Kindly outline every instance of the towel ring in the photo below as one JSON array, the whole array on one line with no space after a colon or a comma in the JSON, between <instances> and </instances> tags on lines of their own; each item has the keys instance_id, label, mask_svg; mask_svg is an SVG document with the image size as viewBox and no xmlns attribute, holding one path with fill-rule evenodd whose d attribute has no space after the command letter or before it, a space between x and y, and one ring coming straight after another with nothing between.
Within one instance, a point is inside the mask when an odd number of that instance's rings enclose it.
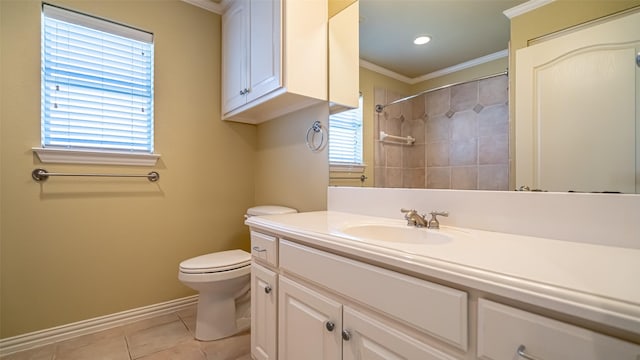
<instances>
[{"instance_id":1,"label":"towel ring","mask_svg":"<svg viewBox=\"0 0 640 360\"><path fill-rule=\"evenodd\" d=\"M314 152L318 152L323 148L326 143L325 141L324 130L322 125L320 121L315 121L312 125L308 130L306 136L306 144L309 149ZM320 140L318 145L315 139L317 134L320 134Z\"/></svg>"}]
</instances>

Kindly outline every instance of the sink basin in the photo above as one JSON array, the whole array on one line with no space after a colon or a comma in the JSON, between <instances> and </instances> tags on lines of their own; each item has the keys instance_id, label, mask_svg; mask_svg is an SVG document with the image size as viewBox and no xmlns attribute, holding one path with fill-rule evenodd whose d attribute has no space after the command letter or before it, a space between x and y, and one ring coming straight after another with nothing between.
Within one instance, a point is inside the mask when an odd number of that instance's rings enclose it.
<instances>
[{"instance_id":1,"label":"sink basin","mask_svg":"<svg viewBox=\"0 0 640 360\"><path fill-rule=\"evenodd\" d=\"M340 232L351 237L360 238L371 240L399 243L424 244L442 244L451 241L452 237L449 235L441 233L437 230L430 230L423 228L419 228L403 225L377 224L360 224L356 225L345 226Z\"/></svg>"}]
</instances>

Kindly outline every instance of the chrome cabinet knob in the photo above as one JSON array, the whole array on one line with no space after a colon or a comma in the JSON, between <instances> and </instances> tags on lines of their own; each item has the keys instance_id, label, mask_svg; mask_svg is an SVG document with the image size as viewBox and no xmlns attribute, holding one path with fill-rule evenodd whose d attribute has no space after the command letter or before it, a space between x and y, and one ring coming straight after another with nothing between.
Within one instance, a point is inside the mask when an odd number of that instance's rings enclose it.
<instances>
[{"instance_id":1,"label":"chrome cabinet knob","mask_svg":"<svg viewBox=\"0 0 640 360\"><path fill-rule=\"evenodd\" d=\"M345 341L349 341L351 338L351 333L347 330L343 330L342 333L342 339Z\"/></svg>"},{"instance_id":2,"label":"chrome cabinet knob","mask_svg":"<svg viewBox=\"0 0 640 360\"><path fill-rule=\"evenodd\" d=\"M330 332L332 332L335 328L335 324L333 322L329 321L328 320L325 324L326 329Z\"/></svg>"},{"instance_id":3,"label":"chrome cabinet knob","mask_svg":"<svg viewBox=\"0 0 640 360\"><path fill-rule=\"evenodd\" d=\"M272 290L272 287L269 285L267 285L264 289L264 290L266 294L270 294Z\"/></svg>"}]
</instances>

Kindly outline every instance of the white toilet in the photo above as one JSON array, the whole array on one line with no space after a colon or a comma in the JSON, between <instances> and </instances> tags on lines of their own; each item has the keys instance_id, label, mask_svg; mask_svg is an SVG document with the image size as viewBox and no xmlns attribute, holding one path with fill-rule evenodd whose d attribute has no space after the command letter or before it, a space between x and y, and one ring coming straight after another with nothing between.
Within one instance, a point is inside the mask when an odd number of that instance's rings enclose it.
<instances>
[{"instance_id":1,"label":"white toilet","mask_svg":"<svg viewBox=\"0 0 640 360\"><path fill-rule=\"evenodd\" d=\"M196 339L203 341L215 340L230 336L250 327L250 286L251 254L241 250L228 250L195 257L181 262L179 268L179 280L187 286L199 292L196 320L196 328L195 335ZM251 208L247 212L247 216L294 213L295 209L278 206L260 206Z\"/></svg>"}]
</instances>

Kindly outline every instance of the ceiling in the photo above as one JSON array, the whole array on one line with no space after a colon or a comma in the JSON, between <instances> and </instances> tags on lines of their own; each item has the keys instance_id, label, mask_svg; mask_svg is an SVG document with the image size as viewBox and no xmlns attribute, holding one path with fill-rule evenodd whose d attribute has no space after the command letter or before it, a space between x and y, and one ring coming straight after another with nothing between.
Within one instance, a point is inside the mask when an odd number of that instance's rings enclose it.
<instances>
[{"instance_id":1,"label":"ceiling","mask_svg":"<svg viewBox=\"0 0 640 360\"><path fill-rule=\"evenodd\" d=\"M409 78L415 78L440 70L507 49L510 30L510 21L502 12L523 3L528 0L360 0L360 58L364 60ZM420 34L430 35L432 39L428 44L420 46L413 44L413 39Z\"/></svg>"}]
</instances>

